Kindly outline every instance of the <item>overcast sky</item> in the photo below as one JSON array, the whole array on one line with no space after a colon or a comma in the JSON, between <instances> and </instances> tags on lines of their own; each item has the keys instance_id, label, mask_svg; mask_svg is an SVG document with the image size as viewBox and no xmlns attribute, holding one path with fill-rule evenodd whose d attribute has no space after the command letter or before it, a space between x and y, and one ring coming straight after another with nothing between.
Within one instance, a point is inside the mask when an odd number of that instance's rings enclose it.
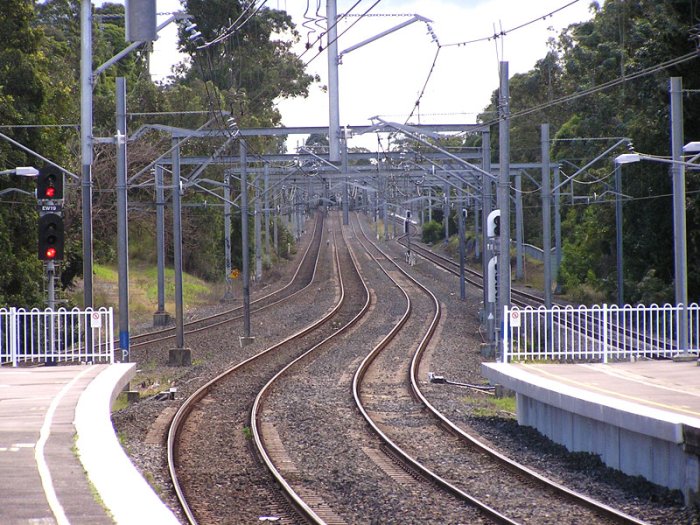
<instances>
[{"instance_id":1,"label":"overcast sky","mask_svg":"<svg viewBox=\"0 0 700 525\"><path fill-rule=\"evenodd\" d=\"M337 48L341 51L408 20L413 13L433 21L429 24L417 22L343 56L339 71L340 125L364 125L374 114L393 121L404 122L412 111L428 78L428 83L411 122L436 123L473 123L476 116L489 102L491 93L498 87L498 64L500 60L508 61L510 75L527 71L546 54L548 38L557 36L564 26L591 18L588 0L540 0L533 2L518 0L381 0L366 16L351 16L339 21L338 32L342 33L353 23L353 27L339 37ZM327 54L318 54L316 46L302 55L309 71L322 77L320 84L312 87L311 96L305 100L279 101L284 123L288 126L323 126L328 124L328 96L320 89L327 84ZM326 0L267 0L266 7L285 9L291 14L303 39L298 49L301 54L307 41L315 42L319 28L310 21L304 27L304 13L310 19L325 16ZM156 44L152 68L153 80L161 80L169 74L170 65L179 59L175 53L175 33L172 25L169 31L163 30ZM179 0L157 0L158 13L168 13L180 9ZM361 15L377 0L362 0L350 13ZM458 46L453 44L481 39L506 30L506 37ZM337 0L339 15L349 10L357 0ZM510 30L531 21L535 21L521 29ZM159 15L159 23L168 15ZM555 11L551 17L541 18Z\"/></svg>"}]
</instances>

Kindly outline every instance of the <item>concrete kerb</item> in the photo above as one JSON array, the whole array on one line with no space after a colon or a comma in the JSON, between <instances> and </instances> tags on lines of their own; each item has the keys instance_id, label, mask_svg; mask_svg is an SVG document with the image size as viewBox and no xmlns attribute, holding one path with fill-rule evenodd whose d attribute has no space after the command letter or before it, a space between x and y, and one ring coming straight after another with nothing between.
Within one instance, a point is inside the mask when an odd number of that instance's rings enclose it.
<instances>
[{"instance_id":1,"label":"concrete kerb","mask_svg":"<svg viewBox=\"0 0 700 525\"><path fill-rule=\"evenodd\" d=\"M111 364L91 382L82 394L76 407L74 424L77 435L76 445L80 460L90 480L117 524L124 525L150 523L157 523L161 525L176 525L180 523L173 513L165 505L131 462L119 443L111 422L111 405L123 388L136 373L136 364Z\"/></svg>"}]
</instances>

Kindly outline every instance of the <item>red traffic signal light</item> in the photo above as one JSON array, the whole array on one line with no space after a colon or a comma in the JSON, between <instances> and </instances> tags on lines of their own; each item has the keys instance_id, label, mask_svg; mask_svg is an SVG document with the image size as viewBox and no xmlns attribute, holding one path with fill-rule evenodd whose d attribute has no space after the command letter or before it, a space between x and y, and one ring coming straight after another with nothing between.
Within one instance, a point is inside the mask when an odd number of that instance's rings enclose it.
<instances>
[{"instance_id":1,"label":"red traffic signal light","mask_svg":"<svg viewBox=\"0 0 700 525\"><path fill-rule=\"evenodd\" d=\"M60 215L53 213L49 213L39 217L38 240L38 259L45 261L63 260L64 254L64 228L63 219Z\"/></svg>"},{"instance_id":2,"label":"red traffic signal light","mask_svg":"<svg viewBox=\"0 0 700 525\"><path fill-rule=\"evenodd\" d=\"M62 172L58 169L52 166L40 168L37 178L37 200L63 200L63 195L64 177Z\"/></svg>"}]
</instances>

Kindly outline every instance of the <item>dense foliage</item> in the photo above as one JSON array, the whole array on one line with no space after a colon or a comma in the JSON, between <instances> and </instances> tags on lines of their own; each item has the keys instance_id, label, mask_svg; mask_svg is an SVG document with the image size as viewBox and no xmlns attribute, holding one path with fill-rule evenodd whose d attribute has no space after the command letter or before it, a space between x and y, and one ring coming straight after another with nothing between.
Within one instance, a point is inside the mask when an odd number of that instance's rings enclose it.
<instances>
[{"instance_id":1,"label":"dense foliage","mask_svg":"<svg viewBox=\"0 0 700 525\"><path fill-rule=\"evenodd\" d=\"M571 26L550 43L550 51L529 72L511 78L511 162L537 162L540 155L539 124L550 123L553 160L561 162L564 178L602 153L620 137L628 137L638 152L668 156L670 148L669 77L680 76L687 91L684 95L685 141L700 140L700 107L697 103L700 75L697 53L700 13L694 0L610 0L592 6L592 20ZM130 251L146 262L155 261L153 187L150 163L172 146L170 135L153 128L153 123L192 129L212 122L235 133L235 126L273 126L282 123L275 98L305 96L314 79L291 50L291 43L298 35L287 13L264 7L251 18L243 13L248 3L241 0L186 0L185 7L192 18L180 22L180 48L190 57L177 67L168 83L153 83L148 72L148 49L138 49L97 77L94 88L94 137L112 137L115 132L115 78L127 78L129 134L139 137L129 144L128 174L134 184L129 191ZM10 140L0 137L0 170L41 164L28 148L78 174L80 170L79 122L80 0L5 0L0 15L0 132ZM623 167L625 298L627 302L673 301L673 230L669 166L648 162ZM564 259L558 281L572 294L610 300L615 297L615 228L612 195L612 159L625 148L597 161L562 189ZM32 179L9 175L0 177L0 246L9 257L0 257L0 305L43 306L45 298L44 269L36 257L36 204ZM223 272L223 223L220 203L193 187L185 189L183 214L185 269L207 278L220 278ZM115 256L114 145L102 142L95 145L93 230L96 261L111 262ZM94 9L93 47L95 68L125 48L123 6L108 3ZM80 180L67 178L65 216L68 240L61 275L64 286L74 283L82 271ZM698 171L686 171L689 299L700 298L700 199ZM541 246L541 205L535 181L524 178L525 241ZM236 142L227 143L225 134L217 139L189 139L181 145L181 154L210 156L215 149L235 154ZM283 149L279 139L256 139L249 144L250 156ZM225 166L209 166L206 179L222 182ZM238 217L233 224L234 265L240 254ZM491 123L498 102L495 92L482 120ZM498 133L491 133L493 160L498 159ZM459 147L478 147L478 137L469 136ZM194 21L202 35L193 39L187 27Z\"/></svg>"},{"instance_id":2,"label":"dense foliage","mask_svg":"<svg viewBox=\"0 0 700 525\"><path fill-rule=\"evenodd\" d=\"M129 134L139 136L129 144L128 175L134 184L129 189L130 254L149 263L155 261L154 187L150 162L170 149L171 135L153 129L153 124L195 129L210 121L222 123L221 113L234 113L240 125L271 126L281 123L273 99L305 95L314 78L303 72L303 64L290 51L291 42L298 37L290 18L284 12L263 8L242 27L203 52L197 49L199 43L188 40L184 28L194 20L205 37L221 34L222 12L235 19L242 9L240 0L222 0L214 2L189 2L186 7L192 19L181 21L182 48L192 58L180 65L168 83L153 83L148 72L149 48L142 47L124 57L96 78L93 91L93 136L112 137L115 133L115 88L117 76L126 78ZM19 166L42 166L43 162L14 142L80 175L80 0L6 0L0 13L0 131L11 140L0 140L0 170L9 170ZM33 179L11 175L0 177L0 246L9 257L0 257L0 306L44 307L46 298L43 265L36 257L37 213ZM190 189L183 196L184 269L206 278L221 279L224 273L222 204ZM96 143L93 167L93 242L95 261L108 263L116 260L115 147L103 141ZM64 210L67 237L66 258L59 267L64 288L73 285L82 272L81 195L80 179L67 177ZM108 61L128 45L124 35L124 5L107 3L93 9L93 69ZM224 142L189 139L182 146L182 155L209 155ZM234 265L240 265L240 218L234 216L232 247ZM250 145L251 155L280 149L280 143L259 141ZM206 178L223 181L223 167L209 171ZM166 253L172 256L172 243L167 226ZM280 237L286 242L291 241L282 227ZM166 215L166 224L172 224L172 218Z\"/></svg>"},{"instance_id":3,"label":"dense foliage","mask_svg":"<svg viewBox=\"0 0 700 525\"><path fill-rule=\"evenodd\" d=\"M700 108L697 103L700 74L697 57L700 14L696 2L673 0L611 1L591 4L592 20L571 26L550 44L550 52L527 73L513 76L510 83L512 121L511 132L511 162L531 162L540 160L540 123L550 123L552 160L562 162L562 179L602 154L620 138L628 137L637 151L651 155L670 156L669 77L682 77L685 90L684 99L685 142L700 139ZM598 161L562 189L562 233L564 252L559 284L579 299L616 299L615 228L613 158L627 150L623 147ZM673 301L674 258L671 180L667 163L644 162L624 166L622 174L625 301L643 303ZM687 171L688 290L690 302L700 299L699 235L700 217L697 172ZM542 221L540 195L534 183L523 182L526 241L541 246ZM483 120L490 121L498 99L495 92ZM654 67L681 57L690 59L667 67ZM497 134L492 133L494 159L498 158Z\"/></svg>"}]
</instances>

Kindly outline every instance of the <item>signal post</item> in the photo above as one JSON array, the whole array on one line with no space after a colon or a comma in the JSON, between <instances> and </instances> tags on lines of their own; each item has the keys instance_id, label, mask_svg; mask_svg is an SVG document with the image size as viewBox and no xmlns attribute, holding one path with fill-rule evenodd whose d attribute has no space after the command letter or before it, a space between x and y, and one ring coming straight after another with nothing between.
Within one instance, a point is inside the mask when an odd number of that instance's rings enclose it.
<instances>
[{"instance_id":1,"label":"signal post","mask_svg":"<svg viewBox=\"0 0 700 525\"><path fill-rule=\"evenodd\" d=\"M501 217L501 213L500 209L495 209L488 214L486 228L488 256L487 272L485 285L487 292L486 294L487 302L485 306L488 340L489 347L487 353L490 358L495 351L494 345L497 340L496 328L497 324L497 319L499 312L497 311L499 287L498 259L501 246L500 239Z\"/></svg>"},{"instance_id":2,"label":"signal post","mask_svg":"<svg viewBox=\"0 0 700 525\"><path fill-rule=\"evenodd\" d=\"M48 308L52 311L55 307L55 275L56 271L55 262L64 260L64 248L65 240L63 216L63 194L64 180L63 172L52 166L41 168L37 176L37 197L39 217L38 228L38 258L46 263L48 282Z\"/></svg>"}]
</instances>

